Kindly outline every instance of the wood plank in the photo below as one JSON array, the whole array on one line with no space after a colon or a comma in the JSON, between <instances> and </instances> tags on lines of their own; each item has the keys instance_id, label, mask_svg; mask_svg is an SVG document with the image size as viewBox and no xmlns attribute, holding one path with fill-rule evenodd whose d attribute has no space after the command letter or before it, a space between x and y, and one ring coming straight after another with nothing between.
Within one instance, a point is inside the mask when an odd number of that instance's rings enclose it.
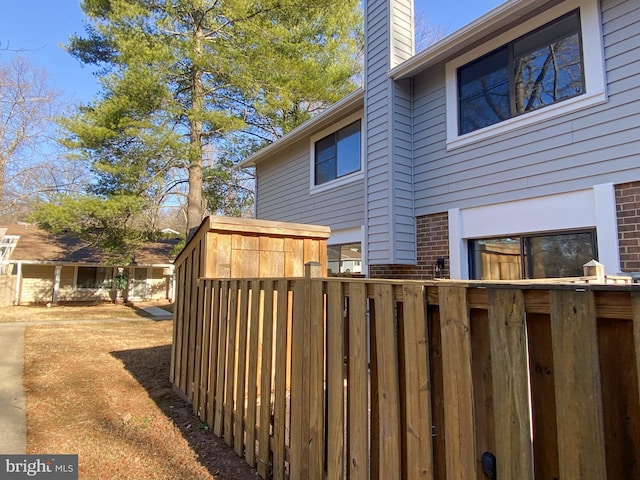
<instances>
[{"instance_id":1,"label":"wood plank","mask_svg":"<svg viewBox=\"0 0 640 480\"><path fill-rule=\"evenodd\" d=\"M203 356L204 330L204 320L203 316L204 300L204 283L198 280L197 294L194 304L195 309L196 327L194 342L195 344L193 381L193 393L192 397L193 401L193 409L194 415L199 417L201 413L201 403L204 392L201 383L203 364L204 360Z\"/></svg>"},{"instance_id":2,"label":"wood plank","mask_svg":"<svg viewBox=\"0 0 640 480\"><path fill-rule=\"evenodd\" d=\"M264 292L262 324L262 349L260 391L259 424L258 449L258 459L257 470L259 475L263 478L267 478L271 462L270 436L271 414L271 390L272 368L273 332L274 294L273 281L264 281Z\"/></svg>"},{"instance_id":3,"label":"wood plank","mask_svg":"<svg viewBox=\"0 0 640 480\"><path fill-rule=\"evenodd\" d=\"M303 240L296 238L285 238L284 251L285 249L285 269L284 273L285 277L302 277L304 274L304 255Z\"/></svg>"},{"instance_id":4,"label":"wood plank","mask_svg":"<svg viewBox=\"0 0 640 480\"><path fill-rule=\"evenodd\" d=\"M607 478L606 471L600 376L595 305L593 292L561 290L551 290L550 296L552 337L555 372L555 384L557 411L559 460L560 478L603 480Z\"/></svg>"},{"instance_id":5,"label":"wood plank","mask_svg":"<svg viewBox=\"0 0 640 480\"><path fill-rule=\"evenodd\" d=\"M257 392L258 358L259 332L260 324L261 284L260 280L253 280L251 284L250 309L249 320L249 361L247 385L247 402L246 421L245 460L250 466L255 467L256 461L255 457L256 449L256 427L257 405Z\"/></svg>"},{"instance_id":6,"label":"wood plank","mask_svg":"<svg viewBox=\"0 0 640 480\"><path fill-rule=\"evenodd\" d=\"M369 478L368 473L368 418L369 414L368 393L367 317L367 308L366 287L365 283L352 283L349 285L348 322L349 335L348 342L348 391L347 395L348 413L348 471L350 480L365 480Z\"/></svg>"},{"instance_id":7,"label":"wood plank","mask_svg":"<svg viewBox=\"0 0 640 480\"><path fill-rule=\"evenodd\" d=\"M640 458L640 404L638 400L638 381L635 365L635 349L632 322L625 320L607 320L598 322L598 343L601 373L602 406L605 442L605 453L608 479L624 478L635 479L640 478L640 463L636 460ZM630 301L629 295L626 301Z\"/></svg>"},{"instance_id":8,"label":"wood plank","mask_svg":"<svg viewBox=\"0 0 640 480\"><path fill-rule=\"evenodd\" d=\"M173 334L171 354L170 374L170 378L175 387L179 387L179 380L181 368L181 353L184 315L183 310L185 289L181 288L176 291L175 297ZM184 285L184 269L182 265L176 271L175 275L179 285Z\"/></svg>"},{"instance_id":9,"label":"wood plank","mask_svg":"<svg viewBox=\"0 0 640 480\"><path fill-rule=\"evenodd\" d=\"M325 446L324 425L324 381L325 357L324 334L325 310L323 290L323 282L319 279L310 278L306 280L308 287L307 317L309 322L309 371L308 375L309 387L309 478L314 479L322 479L324 470L324 450Z\"/></svg>"},{"instance_id":10,"label":"wood plank","mask_svg":"<svg viewBox=\"0 0 640 480\"><path fill-rule=\"evenodd\" d=\"M223 433L224 421L224 409L226 377L226 361L228 326L229 320L228 316L229 284L229 280L224 280L219 283L221 291L220 298L219 328L217 369L216 378L216 394L213 432L216 436L221 437Z\"/></svg>"},{"instance_id":11,"label":"wood plank","mask_svg":"<svg viewBox=\"0 0 640 480\"><path fill-rule=\"evenodd\" d=\"M236 405L234 413L235 424L234 447L234 451L240 456L244 456L244 424L247 369L247 359L249 300L249 284L247 279L240 280L239 289L240 300L238 316L238 344L237 367L237 379L235 387L235 393Z\"/></svg>"},{"instance_id":12,"label":"wood plank","mask_svg":"<svg viewBox=\"0 0 640 480\"><path fill-rule=\"evenodd\" d=\"M471 359L471 327L465 287L443 286L439 288L439 298L441 326L444 406L446 434L446 461L448 478L459 480L476 480L476 461L474 405Z\"/></svg>"},{"instance_id":13,"label":"wood plank","mask_svg":"<svg viewBox=\"0 0 640 480\"><path fill-rule=\"evenodd\" d=\"M406 447L406 478L417 479L433 479L433 449L431 431L431 394L429 384L430 368L428 354L429 349L426 328L426 306L424 300L424 288L416 285L405 285L403 289L403 348L405 363L404 369L405 373L405 424L403 428Z\"/></svg>"},{"instance_id":14,"label":"wood plank","mask_svg":"<svg viewBox=\"0 0 640 480\"><path fill-rule=\"evenodd\" d=\"M229 446L233 446L233 423L234 425L233 414L235 407L234 399L236 376L237 334L238 296L239 280L233 279L229 282L229 296L228 325L226 354L226 381L224 407L224 441Z\"/></svg>"},{"instance_id":15,"label":"wood plank","mask_svg":"<svg viewBox=\"0 0 640 480\"><path fill-rule=\"evenodd\" d=\"M305 395L303 378L306 372L303 366L304 356L304 321L306 296L305 295L305 284L303 280L294 281L293 292L292 349L291 382L291 429L290 452L290 478L308 478L308 451L306 447L308 435L308 403L305 409Z\"/></svg>"},{"instance_id":16,"label":"wood plank","mask_svg":"<svg viewBox=\"0 0 640 480\"><path fill-rule=\"evenodd\" d=\"M489 319L493 394L497 469L502 478L534 479L530 402L526 317L524 307L524 297L522 291L517 289L489 289Z\"/></svg>"},{"instance_id":17,"label":"wood plank","mask_svg":"<svg viewBox=\"0 0 640 480\"><path fill-rule=\"evenodd\" d=\"M274 368L275 372L274 381L274 398L273 441L273 480L284 480L286 475L285 464L285 451L287 422L286 415L286 401L287 391L286 386L288 373L287 360L289 356L288 345L288 336L289 310L288 305L289 297L287 280L278 280L276 288L277 294L277 308L275 334L275 359Z\"/></svg>"},{"instance_id":18,"label":"wood plank","mask_svg":"<svg viewBox=\"0 0 640 480\"><path fill-rule=\"evenodd\" d=\"M341 283L328 283L327 288L327 388L328 392L327 411L327 480L340 480L345 478L344 469L344 429L345 425L344 412L344 302Z\"/></svg>"},{"instance_id":19,"label":"wood plank","mask_svg":"<svg viewBox=\"0 0 640 480\"><path fill-rule=\"evenodd\" d=\"M476 458L481 459L485 452L496 453L495 438L494 409L492 379L490 333L488 311L483 309L470 309L470 321L472 330L471 343L472 368L475 432ZM479 477L484 477L481 462L477 462L476 466Z\"/></svg>"},{"instance_id":20,"label":"wood plank","mask_svg":"<svg viewBox=\"0 0 640 480\"><path fill-rule=\"evenodd\" d=\"M224 233L220 232L216 234L216 250L210 252L215 260L215 271L213 276L217 278L226 279L230 278L234 272L232 272L232 235L229 233Z\"/></svg>"},{"instance_id":21,"label":"wood plank","mask_svg":"<svg viewBox=\"0 0 640 480\"><path fill-rule=\"evenodd\" d=\"M200 286L198 280L199 266L199 257L195 256L193 258L192 282L190 302L190 324L188 344L188 360L187 389L188 397L193 405L195 399L194 394L197 365L196 364L196 352L199 339L201 335L201 324L200 319L197 314L198 312L198 303ZM196 248L195 253L199 256L199 248Z\"/></svg>"},{"instance_id":22,"label":"wood plank","mask_svg":"<svg viewBox=\"0 0 640 480\"><path fill-rule=\"evenodd\" d=\"M209 354L210 358L209 377L208 381L209 387L206 410L207 410L207 423L212 431L213 430L215 414L216 394L218 367L218 356L220 321L220 296L221 292L220 285L220 281L216 280L209 280L209 286L212 290L211 313L212 323L210 335L210 341L211 345Z\"/></svg>"},{"instance_id":23,"label":"wood plank","mask_svg":"<svg viewBox=\"0 0 640 480\"><path fill-rule=\"evenodd\" d=\"M201 281L201 290L204 295L204 299L199 310L199 314L202 318L201 360L201 365L199 383L199 401L198 406L199 416L202 421L206 421L207 411L207 400L210 390L209 382L211 362L210 363L211 333L211 327L212 323L211 312L212 293L211 282Z\"/></svg>"},{"instance_id":24,"label":"wood plank","mask_svg":"<svg viewBox=\"0 0 640 480\"><path fill-rule=\"evenodd\" d=\"M191 324L191 298L192 287L195 288L194 281L192 275L192 269L193 257L190 256L185 259L186 268L185 273L185 283L186 287L185 296L185 304L183 320L181 356L180 363L181 364L179 388L188 400L190 397L190 390L187 379L188 375L189 344Z\"/></svg>"},{"instance_id":25,"label":"wood plank","mask_svg":"<svg viewBox=\"0 0 640 480\"><path fill-rule=\"evenodd\" d=\"M379 426L379 478L401 478L401 464L400 451L401 447L400 426L399 373L397 336L394 319L394 304L392 287L388 285L376 285L374 300L376 313L375 326L375 339L378 373L377 393Z\"/></svg>"},{"instance_id":26,"label":"wood plank","mask_svg":"<svg viewBox=\"0 0 640 480\"><path fill-rule=\"evenodd\" d=\"M558 460L558 448L554 366L550 319L548 314L533 314L527 311L527 325L533 418L534 471L537 478L560 478Z\"/></svg>"},{"instance_id":27,"label":"wood plank","mask_svg":"<svg viewBox=\"0 0 640 480\"><path fill-rule=\"evenodd\" d=\"M427 329L430 347L429 354L431 396L432 424L431 431L432 435L433 451L434 475L434 479L447 479L446 464L446 432L444 416L444 395L442 353L441 343L442 343L439 308L429 304L427 311L428 319Z\"/></svg>"},{"instance_id":28,"label":"wood plank","mask_svg":"<svg viewBox=\"0 0 640 480\"><path fill-rule=\"evenodd\" d=\"M635 350L635 358L636 370L638 378L638 398L640 402L640 292L632 292L631 295L633 331Z\"/></svg>"}]
</instances>

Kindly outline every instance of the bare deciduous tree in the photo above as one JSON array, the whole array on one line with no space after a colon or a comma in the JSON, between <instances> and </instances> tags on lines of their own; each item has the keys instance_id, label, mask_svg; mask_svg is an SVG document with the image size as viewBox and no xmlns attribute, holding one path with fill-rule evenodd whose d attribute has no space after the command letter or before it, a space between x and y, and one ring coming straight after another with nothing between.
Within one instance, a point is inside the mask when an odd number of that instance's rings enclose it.
<instances>
[{"instance_id":1,"label":"bare deciduous tree","mask_svg":"<svg viewBox=\"0 0 640 480\"><path fill-rule=\"evenodd\" d=\"M46 72L33 65L23 57L16 55L4 64L0 65L0 215L5 218L24 212L24 204L37 199L43 199L55 192L65 191L82 181L82 170L62 160L55 137L55 118L61 106L59 94L49 86Z\"/></svg>"}]
</instances>

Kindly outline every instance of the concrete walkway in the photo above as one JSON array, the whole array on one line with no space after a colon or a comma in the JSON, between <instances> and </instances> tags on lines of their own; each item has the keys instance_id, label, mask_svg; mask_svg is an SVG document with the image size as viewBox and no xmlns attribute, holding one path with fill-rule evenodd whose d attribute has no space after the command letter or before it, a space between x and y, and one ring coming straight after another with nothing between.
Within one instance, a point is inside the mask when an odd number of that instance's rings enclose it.
<instances>
[{"instance_id":1,"label":"concrete walkway","mask_svg":"<svg viewBox=\"0 0 640 480\"><path fill-rule=\"evenodd\" d=\"M0 454L26 454L26 411L25 394L22 381L24 360L25 325L8 323L0 325Z\"/></svg>"},{"instance_id":2,"label":"concrete walkway","mask_svg":"<svg viewBox=\"0 0 640 480\"><path fill-rule=\"evenodd\" d=\"M127 321L124 319L115 319L111 320L66 321L45 321L5 323L0 323L0 454L26 454L27 433L26 424L26 404L23 384L25 333L26 326L34 325L97 322L101 323ZM172 314L162 309L154 307L146 307L145 311L153 316L153 320L164 320L172 318ZM126 319L133 321L138 321L142 319Z\"/></svg>"}]
</instances>

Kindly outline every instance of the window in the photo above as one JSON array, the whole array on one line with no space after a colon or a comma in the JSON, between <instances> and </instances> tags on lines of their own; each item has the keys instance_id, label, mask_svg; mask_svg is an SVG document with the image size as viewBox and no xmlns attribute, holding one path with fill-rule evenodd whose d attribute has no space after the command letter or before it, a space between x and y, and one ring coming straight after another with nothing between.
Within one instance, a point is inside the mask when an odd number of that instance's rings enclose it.
<instances>
[{"instance_id":1,"label":"window","mask_svg":"<svg viewBox=\"0 0 640 480\"><path fill-rule=\"evenodd\" d=\"M507 44L477 60L458 68L459 133L464 134L549 105L580 95L585 92L579 16L578 10L567 15Z\"/></svg>"},{"instance_id":2,"label":"window","mask_svg":"<svg viewBox=\"0 0 640 480\"><path fill-rule=\"evenodd\" d=\"M314 147L314 185L320 185L358 171L362 168L360 164L361 154L361 122L358 120L316 141Z\"/></svg>"},{"instance_id":3,"label":"window","mask_svg":"<svg viewBox=\"0 0 640 480\"><path fill-rule=\"evenodd\" d=\"M470 248L470 266L471 278L485 280L516 280L526 278L554 278L582 276L584 264L597 257L595 235L594 230L565 233L554 233L537 235L470 240L469 244Z\"/></svg>"},{"instance_id":4,"label":"window","mask_svg":"<svg viewBox=\"0 0 640 480\"><path fill-rule=\"evenodd\" d=\"M328 264L328 268L332 274L336 275L341 274L358 274L362 273L362 263L361 242L354 243L331 245L327 245Z\"/></svg>"},{"instance_id":5,"label":"window","mask_svg":"<svg viewBox=\"0 0 640 480\"><path fill-rule=\"evenodd\" d=\"M517 129L598 105L607 101L603 38L600 2L596 0L565 0L552 7L545 8L539 15L518 23L511 28L446 63L446 92L447 146L448 150L460 147Z\"/></svg>"},{"instance_id":6,"label":"window","mask_svg":"<svg viewBox=\"0 0 640 480\"><path fill-rule=\"evenodd\" d=\"M112 268L100 267L78 267L77 271L76 288L81 289L108 289L112 288L113 273Z\"/></svg>"}]
</instances>

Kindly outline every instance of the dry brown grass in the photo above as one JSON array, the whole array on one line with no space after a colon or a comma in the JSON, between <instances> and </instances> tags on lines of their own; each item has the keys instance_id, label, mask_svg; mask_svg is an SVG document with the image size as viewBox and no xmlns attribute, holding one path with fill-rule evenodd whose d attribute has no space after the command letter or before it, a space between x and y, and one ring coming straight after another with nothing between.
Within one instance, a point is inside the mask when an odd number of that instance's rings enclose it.
<instances>
[{"instance_id":1,"label":"dry brown grass","mask_svg":"<svg viewBox=\"0 0 640 480\"><path fill-rule=\"evenodd\" d=\"M27 453L78 454L80 479L172 479L257 479L255 473L193 416L191 408L173 393L168 377L172 321L129 320L120 322L99 322L32 326L27 328L25 354L25 387L27 398ZM85 313L81 319L91 316Z\"/></svg>"},{"instance_id":2,"label":"dry brown grass","mask_svg":"<svg viewBox=\"0 0 640 480\"><path fill-rule=\"evenodd\" d=\"M0 308L0 322L65 321L104 320L121 319L138 319L151 317L142 308L146 306L157 306L172 312L172 305L165 302L155 302L130 305L106 303L93 305L60 305L49 307L39 306L10 306Z\"/></svg>"}]
</instances>

